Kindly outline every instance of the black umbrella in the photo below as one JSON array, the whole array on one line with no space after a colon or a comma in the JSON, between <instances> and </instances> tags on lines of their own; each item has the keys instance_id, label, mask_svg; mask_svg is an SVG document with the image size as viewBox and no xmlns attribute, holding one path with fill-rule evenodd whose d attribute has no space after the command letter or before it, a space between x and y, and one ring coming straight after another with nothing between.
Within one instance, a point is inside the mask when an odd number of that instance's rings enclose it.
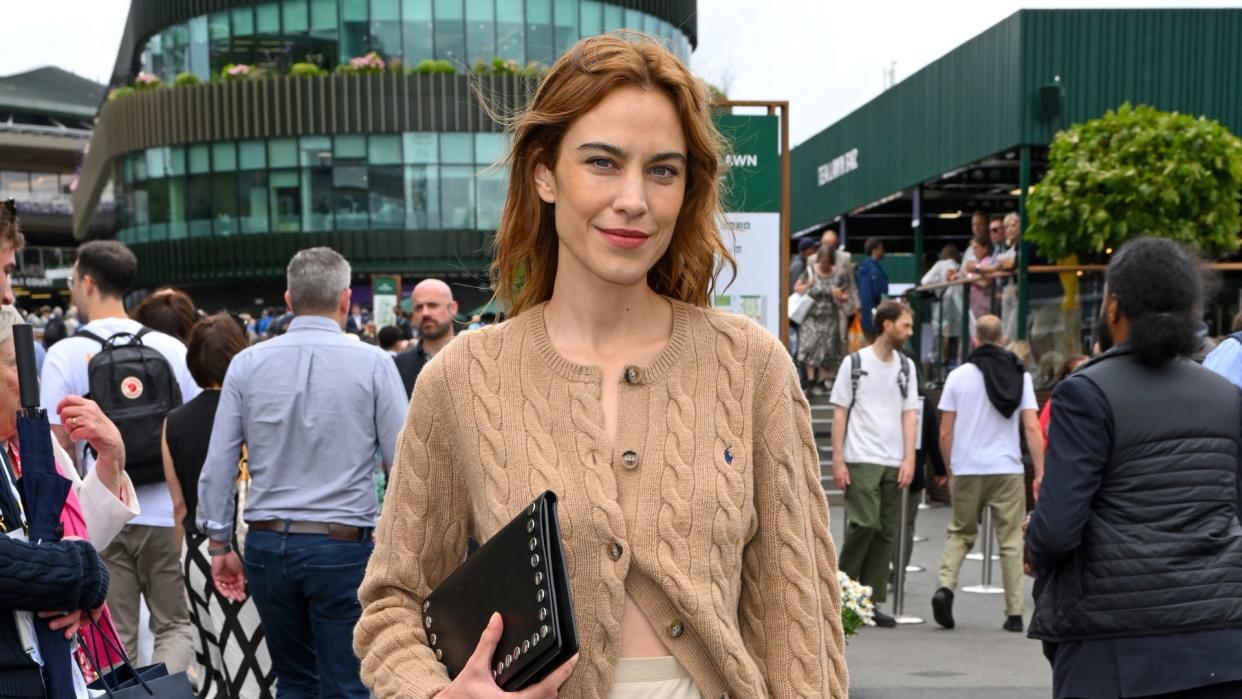
<instances>
[{"instance_id":1,"label":"black umbrella","mask_svg":"<svg viewBox=\"0 0 1242 699\"><path fill-rule=\"evenodd\" d=\"M60 517L72 484L57 472L51 443L49 422L45 411L39 407L39 392L34 351L32 328L27 324L13 325L13 336L18 367L19 388L22 408L17 417L17 428L22 458L22 474L19 482L27 523L29 540L34 543L59 542L63 536ZM61 631L52 630L47 620L35 618L36 635L44 665L43 672L46 695L49 699L73 699L76 695L74 688L69 643Z\"/></svg>"}]
</instances>

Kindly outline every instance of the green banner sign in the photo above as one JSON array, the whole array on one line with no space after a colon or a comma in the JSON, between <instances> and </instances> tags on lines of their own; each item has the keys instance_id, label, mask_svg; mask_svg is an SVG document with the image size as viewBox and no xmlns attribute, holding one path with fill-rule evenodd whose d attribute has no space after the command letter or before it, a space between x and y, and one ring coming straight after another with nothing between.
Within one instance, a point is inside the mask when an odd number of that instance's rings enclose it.
<instances>
[{"instance_id":1,"label":"green banner sign","mask_svg":"<svg viewBox=\"0 0 1242 699\"><path fill-rule=\"evenodd\" d=\"M725 157L727 167L724 182L724 205L727 212L780 212L780 183L779 120L778 116L718 114L714 117L715 124L729 144Z\"/></svg>"},{"instance_id":2,"label":"green banner sign","mask_svg":"<svg viewBox=\"0 0 1242 699\"><path fill-rule=\"evenodd\" d=\"M373 277L373 293L376 295L399 295L399 277L377 275Z\"/></svg>"}]
</instances>

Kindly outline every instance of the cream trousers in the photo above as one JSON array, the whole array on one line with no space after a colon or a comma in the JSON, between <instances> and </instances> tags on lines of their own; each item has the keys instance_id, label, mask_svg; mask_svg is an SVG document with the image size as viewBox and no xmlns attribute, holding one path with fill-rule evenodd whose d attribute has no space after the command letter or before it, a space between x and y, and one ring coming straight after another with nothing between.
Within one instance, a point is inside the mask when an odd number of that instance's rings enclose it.
<instances>
[{"instance_id":1,"label":"cream trousers","mask_svg":"<svg viewBox=\"0 0 1242 699\"><path fill-rule=\"evenodd\" d=\"M703 699L695 683L673 656L646 658L620 658L616 666L614 683L609 698L614 699Z\"/></svg>"}]
</instances>

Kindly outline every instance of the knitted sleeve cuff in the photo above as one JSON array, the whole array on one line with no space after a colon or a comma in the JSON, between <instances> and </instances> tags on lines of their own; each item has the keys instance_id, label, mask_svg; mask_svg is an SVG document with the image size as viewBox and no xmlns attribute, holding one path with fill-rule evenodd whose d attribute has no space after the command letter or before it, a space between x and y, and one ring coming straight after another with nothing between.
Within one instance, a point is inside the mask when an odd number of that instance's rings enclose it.
<instances>
[{"instance_id":1,"label":"knitted sleeve cuff","mask_svg":"<svg viewBox=\"0 0 1242 699\"><path fill-rule=\"evenodd\" d=\"M76 609L93 610L103 605L108 589L110 578L107 566L103 563L94 547L90 543L78 540L77 544L82 562L82 582L79 599Z\"/></svg>"}]
</instances>

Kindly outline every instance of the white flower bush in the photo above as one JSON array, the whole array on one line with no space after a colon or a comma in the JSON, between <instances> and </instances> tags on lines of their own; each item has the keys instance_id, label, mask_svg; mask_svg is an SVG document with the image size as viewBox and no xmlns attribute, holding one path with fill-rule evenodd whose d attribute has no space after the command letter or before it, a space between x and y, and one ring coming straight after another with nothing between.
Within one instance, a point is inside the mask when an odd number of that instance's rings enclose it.
<instances>
[{"instance_id":1,"label":"white flower bush","mask_svg":"<svg viewBox=\"0 0 1242 699\"><path fill-rule=\"evenodd\" d=\"M874 613L875 608L872 599L873 591L872 587L861 584L838 570L837 577L841 593L841 609L843 630L846 637L855 635L862 626L875 626Z\"/></svg>"}]
</instances>

